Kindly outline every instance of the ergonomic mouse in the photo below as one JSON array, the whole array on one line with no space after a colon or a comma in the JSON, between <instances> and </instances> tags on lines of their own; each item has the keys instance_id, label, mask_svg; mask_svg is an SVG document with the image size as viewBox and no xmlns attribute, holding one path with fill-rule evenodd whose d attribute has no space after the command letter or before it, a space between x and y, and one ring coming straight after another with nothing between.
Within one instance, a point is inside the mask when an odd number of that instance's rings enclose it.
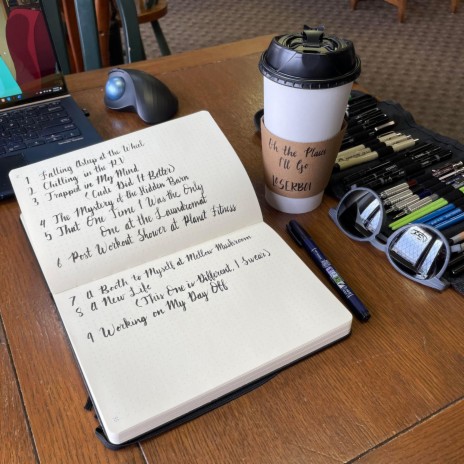
<instances>
[{"instance_id":1,"label":"ergonomic mouse","mask_svg":"<svg viewBox=\"0 0 464 464\"><path fill-rule=\"evenodd\" d=\"M109 72L108 78L105 88L104 103L110 109L131 111L136 112L143 121L148 124L155 124L163 122L169 119L175 115L178 109L178 102L177 98L164 83L148 73L139 70L115 68Z\"/></svg>"}]
</instances>

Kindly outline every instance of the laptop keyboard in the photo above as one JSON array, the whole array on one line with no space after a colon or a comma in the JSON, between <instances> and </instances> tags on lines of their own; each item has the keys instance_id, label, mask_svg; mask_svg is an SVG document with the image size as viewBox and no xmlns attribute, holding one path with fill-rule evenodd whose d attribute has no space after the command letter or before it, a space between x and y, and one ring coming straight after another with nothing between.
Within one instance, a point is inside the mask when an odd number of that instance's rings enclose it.
<instances>
[{"instance_id":1,"label":"laptop keyboard","mask_svg":"<svg viewBox=\"0 0 464 464\"><path fill-rule=\"evenodd\" d=\"M4 113L0 113L0 158L21 150L75 137L81 135L80 131L75 125L59 101L44 103L16 110L10 110Z\"/></svg>"}]
</instances>

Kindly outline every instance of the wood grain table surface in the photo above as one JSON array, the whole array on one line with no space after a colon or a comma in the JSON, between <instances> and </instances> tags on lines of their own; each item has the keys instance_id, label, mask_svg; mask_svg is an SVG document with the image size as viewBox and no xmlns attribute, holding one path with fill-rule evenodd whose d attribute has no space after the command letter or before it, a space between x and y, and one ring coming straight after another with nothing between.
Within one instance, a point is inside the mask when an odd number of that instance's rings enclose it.
<instances>
[{"instance_id":1,"label":"wood grain table surface","mask_svg":"<svg viewBox=\"0 0 464 464\"><path fill-rule=\"evenodd\" d=\"M262 77L258 69L259 56L271 40L268 36L138 63L126 66L152 73L168 85L179 98L179 116L205 109L210 112L232 144L247 170L260 201L265 221L277 231L327 285L326 281L315 265L286 235L285 226L290 219L297 218L309 231L324 253L370 310L373 317L365 324L354 319L351 335L343 341L290 367L259 388L215 410L159 436L118 451L107 450L95 437L94 429L98 425L93 413L84 409L87 394L61 321L40 269L19 221L19 208L14 198L0 203L0 386L0 463L157 463L331 463L356 461L362 463L464 463L464 298L450 288L441 293L409 281L391 268L386 257L372 246L351 241L338 230L328 217L328 209L337 202L326 194L322 205L313 212L294 216L275 211L265 203L260 141L253 124L253 114L263 106ZM102 136L107 139L146 127L136 114L107 110L102 101L108 69L67 76L70 91L79 104L90 112L90 119Z\"/></svg>"}]
</instances>

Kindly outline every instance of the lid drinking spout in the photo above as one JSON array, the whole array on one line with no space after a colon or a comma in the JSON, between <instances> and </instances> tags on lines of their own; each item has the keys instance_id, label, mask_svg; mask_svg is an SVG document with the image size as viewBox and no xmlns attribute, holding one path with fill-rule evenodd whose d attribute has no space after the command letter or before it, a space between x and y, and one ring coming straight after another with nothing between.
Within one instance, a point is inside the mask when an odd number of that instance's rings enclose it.
<instances>
[{"instance_id":1,"label":"lid drinking spout","mask_svg":"<svg viewBox=\"0 0 464 464\"><path fill-rule=\"evenodd\" d=\"M324 26L320 26L316 28L312 28L304 24L303 36L303 40L306 45L312 47L321 47L322 45L324 34Z\"/></svg>"}]
</instances>

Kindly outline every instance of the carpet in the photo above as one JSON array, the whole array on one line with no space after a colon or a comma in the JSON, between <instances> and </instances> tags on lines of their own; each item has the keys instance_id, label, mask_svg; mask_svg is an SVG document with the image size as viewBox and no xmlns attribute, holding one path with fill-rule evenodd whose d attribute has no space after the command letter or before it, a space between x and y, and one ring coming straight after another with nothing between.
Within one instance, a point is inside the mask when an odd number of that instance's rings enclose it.
<instances>
[{"instance_id":1,"label":"carpet","mask_svg":"<svg viewBox=\"0 0 464 464\"><path fill-rule=\"evenodd\" d=\"M450 13L450 0L408 0L405 23L398 23L396 8L382 0L360 0L356 10L352 11L348 0L295 0L287 2L279 0L228 0L168 0L168 14L159 21L172 53L176 53L216 45L266 34L277 35L301 31L304 24L314 27L323 24L327 34L349 39L353 42L362 62L362 72L358 82L379 98L396 101L414 116L417 123L441 134L464 142L464 3L460 5L456 14ZM141 27L147 58L153 58L160 55L150 24L146 24Z\"/></svg>"}]
</instances>

